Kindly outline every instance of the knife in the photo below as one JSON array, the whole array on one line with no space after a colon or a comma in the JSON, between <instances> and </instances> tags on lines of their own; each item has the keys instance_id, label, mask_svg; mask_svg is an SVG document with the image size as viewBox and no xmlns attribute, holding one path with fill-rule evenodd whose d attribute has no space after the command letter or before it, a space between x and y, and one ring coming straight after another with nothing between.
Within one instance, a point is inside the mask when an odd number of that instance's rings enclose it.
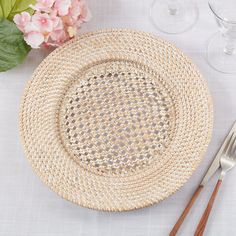
<instances>
[{"instance_id":1,"label":"knife","mask_svg":"<svg viewBox=\"0 0 236 236\"><path fill-rule=\"evenodd\" d=\"M236 129L236 122L235 122L232 127L230 131L226 137L223 143L217 153L215 157L207 171L200 184L200 186L205 186L205 185L211 178L213 176L220 166L220 158L225 147L229 140L232 135L232 134Z\"/></svg>"},{"instance_id":2,"label":"knife","mask_svg":"<svg viewBox=\"0 0 236 236\"><path fill-rule=\"evenodd\" d=\"M220 167L220 158L224 149L230 138L233 132L236 131L236 123L235 121L230 131L226 137L223 143L219 149L206 173L205 174L200 184L185 208L169 235L170 236L175 236L177 232L182 224L187 215L195 201L199 195L203 188L206 184L216 172Z\"/></svg>"}]
</instances>

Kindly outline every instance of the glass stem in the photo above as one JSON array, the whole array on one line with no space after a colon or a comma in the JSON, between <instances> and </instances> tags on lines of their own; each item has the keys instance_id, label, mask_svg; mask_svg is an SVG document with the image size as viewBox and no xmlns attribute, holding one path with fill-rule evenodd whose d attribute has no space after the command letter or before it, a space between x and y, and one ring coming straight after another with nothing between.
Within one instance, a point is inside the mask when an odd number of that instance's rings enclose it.
<instances>
[{"instance_id":1,"label":"glass stem","mask_svg":"<svg viewBox=\"0 0 236 236\"><path fill-rule=\"evenodd\" d=\"M168 3L168 10L170 15L176 15L178 12L179 7L178 2L177 0L169 0Z\"/></svg>"},{"instance_id":2,"label":"glass stem","mask_svg":"<svg viewBox=\"0 0 236 236\"><path fill-rule=\"evenodd\" d=\"M235 47L235 41L231 39L228 39L226 43L226 45L224 49L224 53L228 55L232 55L234 53Z\"/></svg>"}]
</instances>

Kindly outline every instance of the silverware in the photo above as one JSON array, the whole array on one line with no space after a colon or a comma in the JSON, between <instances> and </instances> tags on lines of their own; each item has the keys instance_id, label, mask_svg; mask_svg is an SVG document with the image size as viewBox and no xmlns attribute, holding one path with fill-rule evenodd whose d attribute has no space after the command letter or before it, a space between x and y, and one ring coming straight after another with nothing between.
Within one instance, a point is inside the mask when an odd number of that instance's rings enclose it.
<instances>
[{"instance_id":1,"label":"silverware","mask_svg":"<svg viewBox=\"0 0 236 236\"><path fill-rule=\"evenodd\" d=\"M199 184L202 186L206 186L205 185L211 178L213 176L220 166L220 159L222 155L223 151L225 147L229 141L231 137L233 132L236 132L236 121L225 139L222 145L218 151L215 157L206 173L202 180L203 181Z\"/></svg>"},{"instance_id":2,"label":"silverware","mask_svg":"<svg viewBox=\"0 0 236 236\"><path fill-rule=\"evenodd\" d=\"M212 194L207 206L204 212L198 225L194 235L197 236L202 236L206 226L212 207L220 186L224 177L227 172L235 166L236 162L236 133L234 132L233 132L229 141L226 146L220 159L221 171L221 173L217 183Z\"/></svg>"},{"instance_id":3,"label":"silverware","mask_svg":"<svg viewBox=\"0 0 236 236\"><path fill-rule=\"evenodd\" d=\"M229 143L232 137L233 136L231 135L236 133L236 121L225 139L222 145L218 151L210 166L202 180L202 181L194 193L192 197L186 206L184 210L176 223L172 229L169 235L170 236L175 236L177 233L187 215L193 205L203 188L206 184L221 166L221 158L223 154L228 146L227 144ZM215 190L219 191L218 190L220 183L217 183ZM214 195L214 190L213 193Z\"/></svg>"}]
</instances>

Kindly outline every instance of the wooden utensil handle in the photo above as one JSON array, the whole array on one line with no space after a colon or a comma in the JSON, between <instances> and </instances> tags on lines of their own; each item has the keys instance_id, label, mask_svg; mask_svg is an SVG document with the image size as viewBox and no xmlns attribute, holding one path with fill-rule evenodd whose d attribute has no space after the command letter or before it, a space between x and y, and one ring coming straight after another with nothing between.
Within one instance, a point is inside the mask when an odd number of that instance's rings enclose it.
<instances>
[{"instance_id":1,"label":"wooden utensil handle","mask_svg":"<svg viewBox=\"0 0 236 236\"><path fill-rule=\"evenodd\" d=\"M203 186L199 185L195 192L194 193L192 197L185 208L178 220L174 226L172 230L169 235L170 236L175 236L177 232L182 224L187 215L200 193L203 188Z\"/></svg>"},{"instance_id":2,"label":"wooden utensil handle","mask_svg":"<svg viewBox=\"0 0 236 236\"><path fill-rule=\"evenodd\" d=\"M202 236L206 226L210 213L212 209L213 205L214 202L220 186L222 182L222 180L218 180L218 181L211 196L211 197L205 210L198 225L196 230L194 236Z\"/></svg>"}]
</instances>

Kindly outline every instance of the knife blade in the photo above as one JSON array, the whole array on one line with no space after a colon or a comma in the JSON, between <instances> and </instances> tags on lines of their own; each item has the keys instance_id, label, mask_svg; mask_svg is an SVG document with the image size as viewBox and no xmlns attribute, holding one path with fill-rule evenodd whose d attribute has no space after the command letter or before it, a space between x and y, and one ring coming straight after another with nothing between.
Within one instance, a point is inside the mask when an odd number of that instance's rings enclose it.
<instances>
[{"instance_id":1,"label":"knife blade","mask_svg":"<svg viewBox=\"0 0 236 236\"><path fill-rule=\"evenodd\" d=\"M202 183L201 181L200 186L205 186L205 185L211 178L220 166L220 158L225 147L231 136L234 131L236 131L236 123L235 121L230 131L226 137L222 145L219 149L206 173L202 180Z\"/></svg>"}]
</instances>

